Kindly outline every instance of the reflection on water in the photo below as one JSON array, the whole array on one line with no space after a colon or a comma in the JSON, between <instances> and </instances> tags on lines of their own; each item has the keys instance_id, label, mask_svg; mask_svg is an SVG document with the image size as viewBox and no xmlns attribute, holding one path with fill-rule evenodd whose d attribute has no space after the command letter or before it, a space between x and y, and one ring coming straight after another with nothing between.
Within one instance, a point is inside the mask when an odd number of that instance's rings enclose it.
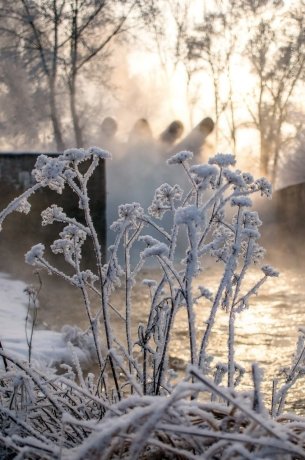
<instances>
[{"instance_id":1,"label":"reflection on water","mask_svg":"<svg viewBox=\"0 0 305 460\"><path fill-rule=\"evenodd\" d=\"M272 380L277 376L279 370L283 367L289 366L295 350L299 327L305 324L304 312L305 304L305 288L302 277L302 272L299 276L291 271L283 271L279 278L269 278L257 295L253 296L248 309L237 315L236 320L236 334L235 361L245 368L247 372L242 382L244 388L248 387L251 382L250 370L252 362L258 362L264 373L264 382L263 387L267 401L270 401ZM227 344L228 314L220 310L217 317L209 348L210 353L214 356L213 363L222 362L227 363ZM184 346L187 342L186 319L185 315L180 314L177 318L177 324L178 334L173 338L172 353L179 358L189 359ZM304 380L301 379L291 391L290 395L287 399L288 404L295 404L295 409L305 415L305 405L302 401L305 397ZM196 311L200 333L204 330L204 324L200 325L207 317L209 311L207 303L197 306ZM207 271L204 275L204 285L216 289L218 277L215 273L211 273ZM253 286L259 275L257 270L249 273L245 281L246 287Z\"/></svg>"}]
</instances>

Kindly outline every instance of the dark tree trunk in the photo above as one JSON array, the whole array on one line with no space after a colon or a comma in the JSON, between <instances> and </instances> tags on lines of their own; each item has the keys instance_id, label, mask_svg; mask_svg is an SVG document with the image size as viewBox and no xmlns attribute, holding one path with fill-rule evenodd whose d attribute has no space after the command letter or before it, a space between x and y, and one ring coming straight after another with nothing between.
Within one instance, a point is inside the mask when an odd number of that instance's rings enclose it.
<instances>
[{"instance_id":1,"label":"dark tree trunk","mask_svg":"<svg viewBox=\"0 0 305 460\"><path fill-rule=\"evenodd\" d=\"M261 174L266 175L264 176L268 175L268 173L269 157L271 148L264 139L261 139L260 152L260 170Z\"/></svg>"},{"instance_id":2,"label":"dark tree trunk","mask_svg":"<svg viewBox=\"0 0 305 460\"><path fill-rule=\"evenodd\" d=\"M76 103L76 92L75 77L72 76L71 79L69 86L70 106L71 115L74 133L76 143L76 147L79 148L85 147L84 146L82 131L79 121L79 117L77 112Z\"/></svg>"},{"instance_id":3,"label":"dark tree trunk","mask_svg":"<svg viewBox=\"0 0 305 460\"><path fill-rule=\"evenodd\" d=\"M50 115L53 128L54 136L58 152L63 152L61 151L65 150L65 145L63 139L60 123L57 110L55 96L54 85L51 81L50 86L50 92L49 96L50 104Z\"/></svg>"}]
</instances>

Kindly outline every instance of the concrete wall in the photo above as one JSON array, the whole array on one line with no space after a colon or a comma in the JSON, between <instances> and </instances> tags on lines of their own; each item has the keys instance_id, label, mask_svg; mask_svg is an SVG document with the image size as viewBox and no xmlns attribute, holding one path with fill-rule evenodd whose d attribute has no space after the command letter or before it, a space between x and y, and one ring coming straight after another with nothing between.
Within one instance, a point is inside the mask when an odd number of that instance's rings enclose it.
<instances>
[{"instance_id":1,"label":"concrete wall","mask_svg":"<svg viewBox=\"0 0 305 460\"><path fill-rule=\"evenodd\" d=\"M37 192L29 200L32 205L31 216L18 213L13 213L4 224L1 235L3 248L3 240L8 250L22 255L26 251L34 244L40 241L48 245L55 239L63 225L56 224L42 228L40 215L42 210L54 203L62 206L68 215L83 221L83 214L78 208L78 201L70 189L66 188L62 195L48 189L43 189ZM0 208L2 209L13 199L34 183L31 172L40 153L32 152L15 153L11 152L0 152ZM89 182L88 186L91 198L90 204L93 218L103 250L106 248L106 188L105 165L102 161ZM91 259L91 249L87 243L85 258ZM52 157L59 154L51 153Z\"/></svg>"},{"instance_id":2,"label":"concrete wall","mask_svg":"<svg viewBox=\"0 0 305 460\"><path fill-rule=\"evenodd\" d=\"M276 208L276 218L278 222L284 226L287 230L295 232L300 235L303 234L304 236L305 224L305 183L301 183L287 187L275 192L274 197Z\"/></svg>"}]
</instances>

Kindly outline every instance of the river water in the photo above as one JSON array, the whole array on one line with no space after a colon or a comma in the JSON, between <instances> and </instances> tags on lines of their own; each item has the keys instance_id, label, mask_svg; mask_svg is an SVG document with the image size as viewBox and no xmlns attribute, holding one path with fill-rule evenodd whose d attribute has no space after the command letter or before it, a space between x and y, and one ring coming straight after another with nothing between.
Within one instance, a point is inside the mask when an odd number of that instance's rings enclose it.
<instances>
[{"instance_id":1,"label":"river water","mask_svg":"<svg viewBox=\"0 0 305 460\"><path fill-rule=\"evenodd\" d=\"M272 379L276 378L279 370L290 365L296 345L299 327L305 326L305 284L302 270L297 271L291 268L282 268L279 278L269 278L257 295L252 297L248 309L237 315L236 324L235 361L247 370L240 387L245 390L251 386L251 364L256 361L263 371L263 389L268 405L271 398ZM60 282L53 285L53 278L42 274L43 282L39 315L40 323L58 331L65 324L75 324L86 330L88 326L86 315L78 292ZM171 363L181 376L189 358L189 344L186 313L184 309L180 309L176 315L174 330L171 338L170 353ZM227 345L228 313L219 309L217 316L208 351L214 356L212 366L218 362L227 363ZM150 296L148 289L138 283L134 289L132 299L133 339L136 340L138 324L146 322ZM288 407L305 416L305 398L304 377L297 382L288 395ZM222 272L220 266L207 266L194 285L203 285L215 292ZM199 342L205 329L205 325L209 312L209 302L205 300L196 305L197 338ZM124 315L124 288L120 287L111 302ZM124 341L124 323L112 313L111 317L117 336ZM258 268L249 272L245 282L245 290L253 285L262 275ZM160 279L160 273L155 269L145 269L141 278Z\"/></svg>"}]
</instances>

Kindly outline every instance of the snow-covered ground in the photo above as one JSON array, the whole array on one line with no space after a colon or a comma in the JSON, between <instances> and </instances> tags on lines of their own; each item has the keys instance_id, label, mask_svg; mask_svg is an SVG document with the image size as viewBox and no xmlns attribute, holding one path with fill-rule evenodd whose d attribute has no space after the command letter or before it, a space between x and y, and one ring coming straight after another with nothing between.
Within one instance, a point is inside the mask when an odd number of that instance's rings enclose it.
<instances>
[{"instance_id":1,"label":"snow-covered ground","mask_svg":"<svg viewBox=\"0 0 305 460\"><path fill-rule=\"evenodd\" d=\"M24 282L11 279L8 275L0 272L0 338L3 348L8 351L12 352L20 358L27 359L28 355L28 348L26 340L25 321L27 312L28 298L24 290L27 286ZM71 364L73 360L73 354L69 342L73 342L73 349L76 353L81 363L89 365L91 360L90 344L88 339L84 339L78 330L74 328L70 328L66 326L61 333L49 330L34 330L32 352L32 359L37 362L43 365L53 365L61 363ZM76 344L77 340L79 345L88 345L81 348ZM0 358L0 368L4 365Z\"/></svg>"}]
</instances>

